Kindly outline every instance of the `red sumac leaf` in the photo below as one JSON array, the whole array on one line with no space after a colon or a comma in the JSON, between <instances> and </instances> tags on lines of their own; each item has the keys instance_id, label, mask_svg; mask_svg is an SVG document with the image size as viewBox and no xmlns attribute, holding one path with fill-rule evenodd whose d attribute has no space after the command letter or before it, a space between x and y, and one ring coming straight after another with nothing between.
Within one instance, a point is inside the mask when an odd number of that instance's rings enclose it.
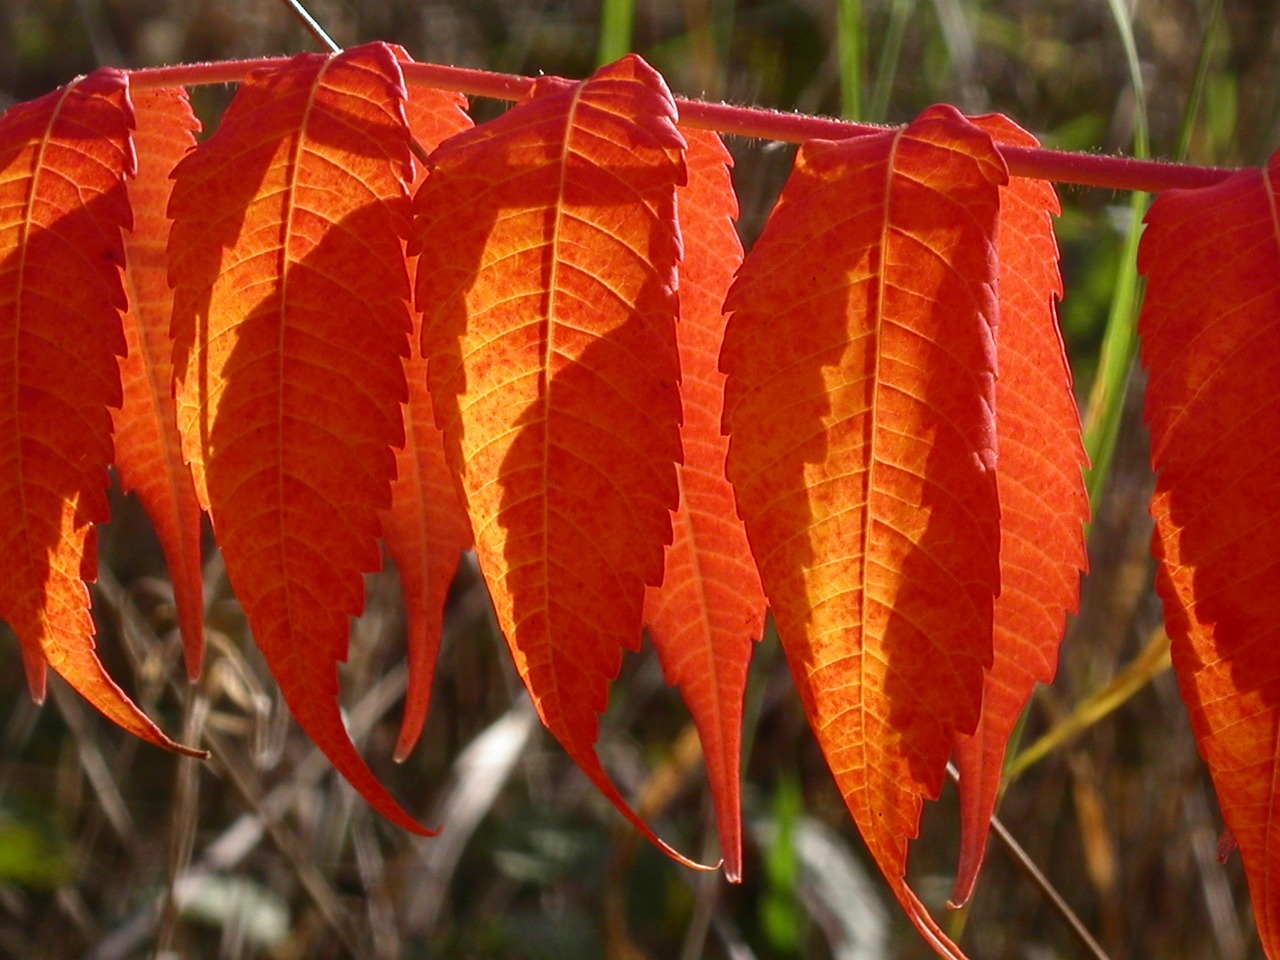
<instances>
[{"instance_id":1,"label":"red sumac leaf","mask_svg":"<svg viewBox=\"0 0 1280 960\"><path fill-rule=\"evenodd\" d=\"M907 843L917 833L922 798L937 796L956 733L972 733L978 721L984 668L991 663L992 600L999 587L995 409L996 231L1005 166L989 137L949 107L933 107L905 129L844 141L812 141L801 146L791 178L729 296L730 317L721 363L728 376L724 419L730 436L728 470L782 641L809 718L848 806L881 869L922 934L944 955L960 955L905 882Z\"/></svg>"},{"instance_id":2,"label":"red sumac leaf","mask_svg":"<svg viewBox=\"0 0 1280 960\"><path fill-rule=\"evenodd\" d=\"M1280 224L1276 198L1280 185L1279 153L1265 170L1245 170L1212 188L1161 193L1149 211L1138 264L1149 280L1140 328L1149 380L1146 411L1152 434L1152 461L1159 476L1151 508L1156 521L1157 588L1164 602L1173 663L1201 753L1209 767L1226 823L1241 850L1261 942L1269 955L1280 955L1280 761L1280 593L1275 589L1276 543L1280 528L1280 393L1275 387L1280 364Z\"/></svg>"},{"instance_id":3,"label":"red sumac leaf","mask_svg":"<svg viewBox=\"0 0 1280 960\"><path fill-rule=\"evenodd\" d=\"M1056 321L1055 301L1063 294L1051 217L1060 210L1050 183L1015 176L1000 190L998 371L996 405L999 454L997 473L1001 522L1001 592L994 605L993 664L985 679L981 719L973 735L958 734L955 755L960 774L961 820L960 864L951 902L959 905L969 898L980 868L999 791L1007 742L1037 682L1052 681L1067 614L1077 607L1081 571L1088 565L1083 531L1090 507L1082 473L1086 460L1067 358ZM973 119L1000 144L1038 146L1037 139L999 115Z\"/></svg>"},{"instance_id":4,"label":"red sumac leaf","mask_svg":"<svg viewBox=\"0 0 1280 960\"><path fill-rule=\"evenodd\" d=\"M588 776L635 825L674 856L627 805L600 762L594 746L610 683L620 669L623 651L640 645L645 587L661 582L664 544L671 541L671 511L678 503L674 464L680 456L675 282L680 250L675 208L675 186L684 180L683 141L675 127L674 103L660 76L637 57L629 56L580 83L541 79L528 98L499 118L445 142L431 157L433 170L416 197L421 249L416 283L435 410L475 533L477 554L512 654L543 721Z\"/></svg>"},{"instance_id":5,"label":"red sumac leaf","mask_svg":"<svg viewBox=\"0 0 1280 960\"><path fill-rule=\"evenodd\" d=\"M743 256L734 225L738 209L729 172L729 155L714 132L686 129L688 184L678 190L678 210L684 248L679 285L680 320L677 329L681 368L683 464L677 467L681 503L673 518L674 542L666 549L664 581L647 589L644 618L669 682L678 686L699 731L717 816L726 876L733 882L741 877L740 753L743 700L752 645L763 631L767 603L725 472L728 441L721 431L724 377L717 367L724 331L723 301Z\"/></svg>"},{"instance_id":6,"label":"red sumac leaf","mask_svg":"<svg viewBox=\"0 0 1280 960\"><path fill-rule=\"evenodd\" d=\"M171 207L170 275L175 285L175 365L182 443L223 552L230 578L258 643L295 717L341 772L381 813L407 829L426 832L378 782L352 743L339 713L337 664L347 656L351 617L364 608L363 572L380 567L378 510L389 506L395 447L404 444L401 403L407 399L403 365L410 323L403 243L409 232L412 162L403 104L406 95L395 50L372 43L335 56L303 55L247 78L214 134L177 167Z\"/></svg>"},{"instance_id":7,"label":"red sumac leaf","mask_svg":"<svg viewBox=\"0 0 1280 960\"><path fill-rule=\"evenodd\" d=\"M173 392L172 344L170 330L173 298L167 275L168 205L172 184L169 173L194 145L199 126L182 87L140 91L133 95L137 126L134 138L138 160L138 175L127 185L134 225L125 238L127 268L125 276L129 307L123 318L128 352L120 366L124 402L113 415L115 435L115 466L123 489L135 491L156 528L170 570L189 679L200 675L204 638L204 604L202 590L201 527L202 514L188 466L183 459Z\"/></svg>"},{"instance_id":8,"label":"red sumac leaf","mask_svg":"<svg viewBox=\"0 0 1280 960\"><path fill-rule=\"evenodd\" d=\"M45 696L46 662L111 720L144 739L167 748L198 754L169 740L105 673L95 653L86 581L96 578L96 537L93 524L107 519L106 487L112 451L110 407L122 402L118 357L126 351L119 313L126 307L120 272L126 256L120 231L132 222L123 179L135 171L127 77L118 70L103 69L41 98L12 108L0 120L0 568L0 612L20 639L31 693L39 701Z\"/></svg>"},{"instance_id":9,"label":"red sumac leaf","mask_svg":"<svg viewBox=\"0 0 1280 960\"><path fill-rule=\"evenodd\" d=\"M410 355L403 360L409 395L403 409L405 444L396 454L397 477L392 486L392 503L381 515L384 543L400 574L407 611L408 684L404 716L395 752L396 759L404 760L418 740L426 720L442 634L444 605L462 553L472 544L471 524L458 498L455 481L445 459L442 433L436 425L427 379L428 363L421 350L421 314L416 312L410 336ZM464 112L465 98L440 90L414 89L406 105L410 130L417 142L427 151L473 124ZM426 176L426 168L419 166L415 189ZM416 258L408 260L409 273L416 273Z\"/></svg>"}]
</instances>

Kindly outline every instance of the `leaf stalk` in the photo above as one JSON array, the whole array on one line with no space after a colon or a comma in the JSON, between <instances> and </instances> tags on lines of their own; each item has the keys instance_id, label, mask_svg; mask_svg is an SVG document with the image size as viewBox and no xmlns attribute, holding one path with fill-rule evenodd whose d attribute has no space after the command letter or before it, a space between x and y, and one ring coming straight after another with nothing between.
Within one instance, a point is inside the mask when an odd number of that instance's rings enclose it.
<instances>
[{"instance_id":1,"label":"leaf stalk","mask_svg":"<svg viewBox=\"0 0 1280 960\"><path fill-rule=\"evenodd\" d=\"M1234 173L1234 169L1025 147L998 146L1011 175L1115 190L1157 192L1169 189L1194 189L1214 185ZM797 143L812 139L838 139L875 134L891 128L848 121L677 97L675 101L683 124L731 135ZM407 63L402 66L407 83L460 92L471 96L513 101L525 97L535 82L534 78L473 69L423 63ZM131 84L137 89L239 82L252 70L281 65L285 58L262 58L139 69L130 72Z\"/></svg>"}]
</instances>

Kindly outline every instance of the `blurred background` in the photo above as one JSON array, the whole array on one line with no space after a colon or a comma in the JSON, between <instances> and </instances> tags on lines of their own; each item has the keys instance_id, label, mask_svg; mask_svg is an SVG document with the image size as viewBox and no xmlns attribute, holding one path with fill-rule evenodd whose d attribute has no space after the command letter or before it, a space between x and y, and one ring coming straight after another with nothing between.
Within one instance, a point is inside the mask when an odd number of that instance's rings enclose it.
<instances>
[{"instance_id":1,"label":"blurred background","mask_svg":"<svg viewBox=\"0 0 1280 960\"><path fill-rule=\"evenodd\" d=\"M464 562L451 597L432 713L423 741L404 765L390 762L404 691L404 623L394 568L370 577L368 612L355 626L342 697L362 754L412 812L445 830L437 840L415 840L370 813L290 721L208 543L209 652L201 684L186 686L164 559L136 502L115 495L95 600L100 652L112 675L170 732L211 748L209 764L180 761L118 732L56 680L43 710L29 704L16 640L0 642L0 957L215 958L825 958L867 960L932 956L879 881L808 729L775 638L768 634L755 651L747 707L744 799L748 841L744 884L684 871L639 841L534 721L472 561ZM972 113L1003 111L1056 148L1145 154L1221 165L1260 164L1280 142L1280 6L1269 0L697 0L337 0L310 0L309 9L342 46L379 38L403 44L417 59L518 73L584 76L621 43L645 55L682 95L897 124L941 100ZM1059 231L1067 293L1060 313L1094 460L1091 568L1054 685L1037 692L1016 742L1000 817L1110 958L1260 958L1238 859L1215 860L1221 821L1179 699L1151 586L1149 470L1131 328L1142 289L1131 264L1144 198L1065 187ZM39 95L100 64L126 67L294 53L318 47L279 0L0 0L0 108ZM625 662L599 745L618 782L676 847L712 858L715 851L709 795L688 716L648 648ZM975 960L1075 958L1092 954L1007 849L994 841L972 905L944 919ZM939 917L951 885L957 846L954 790L929 807L911 857L912 883ZM788 145L732 139L745 242L757 235L791 165ZM210 130L231 90L199 87L194 98ZM478 101L477 118L493 116L502 105Z\"/></svg>"}]
</instances>

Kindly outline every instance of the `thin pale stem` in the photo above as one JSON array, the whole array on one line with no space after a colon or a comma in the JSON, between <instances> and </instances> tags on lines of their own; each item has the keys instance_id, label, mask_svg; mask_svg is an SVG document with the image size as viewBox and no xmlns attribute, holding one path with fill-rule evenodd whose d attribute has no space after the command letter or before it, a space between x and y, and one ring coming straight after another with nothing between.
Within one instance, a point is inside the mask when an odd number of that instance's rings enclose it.
<instances>
[{"instance_id":1,"label":"thin pale stem","mask_svg":"<svg viewBox=\"0 0 1280 960\"><path fill-rule=\"evenodd\" d=\"M341 48L332 38L299 0L281 0L285 5L302 24L307 31L323 46L333 53L341 52Z\"/></svg>"},{"instance_id":2,"label":"thin pale stem","mask_svg":"<svg viewBox=\"0 0 1280 960\"><path fill-rule=\"evenodd\" d=\"M992 816L991 821L992 831L1023 872L1041 892L1052 908L1066 923L1088 953L1096 960L1110 960L1109 956L1030 856L1012 835L997 816Z\"/></svg>"},{"instance_id":3,"label":"thin pale stem","mask_svg":"<svg viewBox=\"0 0 1280 960\"><path fill-rule=\"evenodd\" d=\"M1011 175L1118 190L1155 192L1176 188L1198 189L1218 183L1236 171L1225 168L1195 166L1096 154L1073 153L1038 148L998 146ZM888 128L832 119L676 97L681 122L687 126L710 129L725 134L797 143L812 139L840 139L878 133ZM403 70L407 83L509 101L522 99L534 87L534 78L432 64L405 63ZM253 69L279 66L285 61L280 57L141 69L130 73L132 86L139 89L173 86L239 82Z\"/></svg>"},{"instance_id":4,"label":"thin pale stem","mask_svg":"<svg viewBox=\"0 0 1280 960\"><path fill-rule=\"evenodd\" d=\"M1067 925L1090 956L1097 960L1110 960L1108 955L1052 883L1022 846L1017 841L997 816L993 814L990 819L991 830L1013 859L1016 865L1039 890L1051 907ZM954 764L948 762L947 773L952 782L959 784L959 774Z\"/></svg>"}]
</instances>

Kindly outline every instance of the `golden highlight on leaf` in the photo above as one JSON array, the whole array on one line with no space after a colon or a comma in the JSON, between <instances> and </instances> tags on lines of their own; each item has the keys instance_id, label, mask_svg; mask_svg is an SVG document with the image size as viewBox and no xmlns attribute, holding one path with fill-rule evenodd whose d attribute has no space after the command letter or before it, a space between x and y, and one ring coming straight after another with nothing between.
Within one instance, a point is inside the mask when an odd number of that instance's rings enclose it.
<instances>
[{"instance_id":1,"label":"golden highlight on leaf","mask_svg":"<svg viewBox=\"0 0 1280 960\"><path fill-rule=\"evenodd\" d=\"M654 70L632 55L578 84L552 78L539 81L529 98L497 119L448 141L431 156L433 171L416 197L420 234L417 291L435 411L475 534L478 559L511 651L543 721L588 776L630 820L661 845L613 785L595 750L601 712L625 651L640 645L645 587L659 583L678 495L674 465L680 455L675 283L680 250L674 192L686 176L670 93Z\"/></svg>"},{"instance_id":2,"label":"golden highlight on leaf","mask_svg":"<svg viewBox=\"0 0 1280 960\"><path fill-rule=\"evenodd\" d=\"M1280 598L1275 586L1275 542L1280 533L1280 395L1275 386L1280 354L1280 152L1265 170L1244 170L1214 188L1163 193L1149 211L1138 264L1149 281L1140 327L1149 379L1146 413L1152 435L1152 461L1159 477L1151 509L1156 520L1157 588L1164 602L1173 663L1201 753L1210 769L1224 818L1241 851L1261 941L1269 956L1280 955L1280 749Z\"/></svg>"},{"instance_id":3,"label":"golden highlight on leaf","mask_svg":"<svg viewBox=\"0 0 1280 960\"><path fill-rule=\"evenodd\" d=\"M917 832L922 798L937 796L956 734L973 732L978 722L984 668L992 662L992 599L999 589L995 414L996 228L1004 166L989 137L949 107L933 107L905 129L856 140L805 143L777 206L729 295L730 318L720 364L728 375L724 420L730 439L728 470L784 647L809 718L843 796L874 857L917 927L946 956L960 955L905 883L907 843Z\"/></svg>"},{"instance_id":4,"label":"golden highlight on leaf","mask_svg":"<svg viewBox=\"0 0 1280 960\"><path fill-rule=\"evenodd\" d=\"M682 130L687 142L688 184L678 190L678 210L684 250L679 282L680 319L677 328L681 370L683 464L677 467L681 503L673 518L674 542L666 549L664 581L646 592L644 617L668 681L678 686L696 722L717 814L725 874L732 882L741 878L740 750L743 701L752 646L763 631L767 603L725 472L728 439L721 434L724 379L717 366L724 333L723 301L743 256L733 223L738 211L728 168L731 159L717 135L706 130Z\"/></svg>"},{"instance_id":5,"label":"golden highlight on leaf","mask_svg":"<svg viewBox=\"0 0 1280 960\"><path fill-rule=\"evenodd\" d=\"M125 260L121 231L131 224L124 179L136 166L130 134L133 120L125 74L105 68L37 100L12 108L0 120L0 568L0 613L19 637L32 696L44 700L47 663L116 724L163 748L199 754L168 739L106 674L96 655L86 582L96 578L96 537L93 523L107 519L106 470L112 458L110 407L122 402L117 356L125 352L120 315L126 304L119 271Z\"/></svg>"},{"instance_id":6,"label":"golden highlight on leaf","mask_svg":"<svg viewBox=\"0 0 1280 960\"><path fill-rule=\"evenodd\" d=\"M403 365L410 323L403 243L409 230L412 167L398 54L385 44L369 44L336 56L300 55L279 68L255 73L243 84L214 134L175 169L169 271L175 287L175 376L183 446L251 628L296 719L353 785L383 814L407 829L427 833L375 778L349 738L339 711L337 664L346 658L351 618L364 608L363 574L380 566L378 510L389 507L396 448L404 443L401 403L407 399Z\"/></svg>"}]
</instances>

